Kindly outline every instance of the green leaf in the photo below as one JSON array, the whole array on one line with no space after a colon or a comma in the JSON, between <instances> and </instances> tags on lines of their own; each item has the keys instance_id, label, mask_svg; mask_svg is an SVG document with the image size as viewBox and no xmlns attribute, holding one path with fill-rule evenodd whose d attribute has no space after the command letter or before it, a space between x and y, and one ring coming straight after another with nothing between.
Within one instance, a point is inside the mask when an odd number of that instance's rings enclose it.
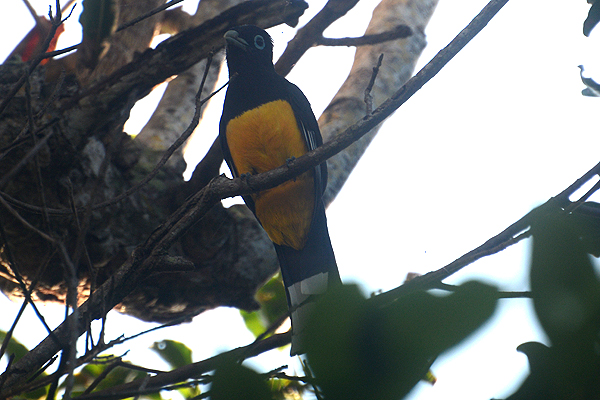
<instances>
[{"instance_id":1,"label":"green leaf","mask_svg":"<svg viewBox=\"0 0 600 400\"><path fill-rule=\"evenodd\" d=\"M22 344L13 337L11 337L7 346L5 355L14 355L16 361L23 357L29 350ZM7 333L4 331L0 331L0 343L3 343L6 337Z\"/></svg>"},{"instance_id":2,"label":"green leaf","mask_svg":"<svg viewBox=\"0 0 600 400\"><path fill-rule=\"evenodd\" d=\"M597 253L600 230L597 218L599 206L594 203L585 203L576 210L576 214L559 211L538 215L531 225L533 240L530 273L531 291L537 317L552 343L550 347L532 342L523 344L517 349L527 355L530 365L530 374L518 390L509 399L513 400L535 398L562 399L587 399L596 398L600 392L600 357L598 353L598 333L600 329L600 282L587 252Z\"/></svg>"},{"instance_id":3,"label":"green leaf","mask_svg":"<svg viewBox=\"0 0 600 400\"><path fill-rule=\"evenodd\" d=\"M345 286L327 293L317 305L306 331L306 347L308 360L327 399L356 399L375 398L379 400L399 399L406 395L418 381L426 377L430 366L439 354L464 339L490 317L495 309L497 298L496 288L476 282L468 282L456 288L456 292L448 296L440 297L424 292L417 292L403 297L387 307L377 306L363 297L356 286Z\"/></svg>"},{"instance_id":4,"label":"green leaf","mask_svg":"<svg viewBox=\"0 0 600 400\"><path fill-rule=\"evenodd\" d=\"M103 374L110 368L112 369L97 386L94 390L102 390L129 382L135 379L140 379L147 375L144 372L130 369L122 366L113 367L113 362L120 359L110 356L101 357L105 362L96 362L86 364L79 372L75 374L75 382L73 394L80 394L86 390L97 378ZM64 388L64 381L60 387Z\"/></svg>"},{"instance_id":5,"label":"green leaf","mask_svg":"<svg viewBox=\"0 0 600 400\"><path fill-rule=\"evenodd\" d=\"M181 395L184 399L189 399L193 398L202 394L202 391L196 386L192 387L187 387L181 388L177 390Z\"/></svg>"},{"instance_id":6,"label":"green leaf","mask_svg":"<svg viewBox=\"0 0 600 400\"><path fill-rule=\"evenodd\" d=\"M192 351L183 343L171 340L164 340L159 342L155 342L150 348L154 351L174 369L187 365L192 363Z\"/></svg>"},{"instance_id":7,"label":"green leaf","mask_svg":"<svg viewBox=\"0 0 600 400\"><path fill-rule=\"evenodd\" d=\"M584 251L596 257L600 257L600 204L595 202L591 202L587 201L580 205L574 212L572 216L576 224L581 226L580 238Z\"/></svg>"},{"instance_id":8,"label":"green leaf","mask_svg":"<svg viewBox=\"0 0 600 400\"><path fill-rule=\"evenodd\" d=\"M240 315L241 315L248 330L256 337L263 333L267 328L267 326L264 322L259 311L248 312L240 309Z\"/></svg>"},{"instance_id":9,"label":"green leaf","mask_svg":"<svg viewBox=\"0 0 600 400\"><path fill-rule=\"evenodd\" d=\"M536 342L528 342L520 345L517 350L525 354L529 360L530 371L529 375L516 392L506 400L551 399L597 399L600 392L600 359L592 347L585 350L585 346L577 346L577 348L569 348L562 345L549 346Z\"/></svg>"},{"instance_id":10,"label":"green leaf","mask_svg":"<svg viewBox=\"0 0 600 400\"><path fill-rule=\"evenodd\" d=\"M11 337L6 348L5 357L9 356L14 355L14 361L16 361L23 357L29 350L26 347L13 337ZM37 399L45 397L47 391L46 387L42 387L35 390L22 394L23 397L29 399ZM0 343L3 343L8 333L0 330ZM45 377L47 374L45 372L40 375Z\"/></svg>"},{"instance_id":11,"label":"green leaf","mask_svg":"<svg viewBox=\"0 0 600 400\"><path fill-rule=\"evenodd\" d=\"M261 334L273 323L287 313L288 309L287 300L280 274L277 274L266 283L256 294L256 299L260 305L260 309L253 312L240 311L247 328L256 336Z\"/></svg>"},{"instance_id":12,"label":"green leaf","mask_svg":"<svg viewBox=\"0 0 600 400\"><path fill-rule=\"evenodd\" d=\"M530 272L531 291L536 313L540 322L553 344L563 343L567 341L580 342L586 337L593 337L600 329L600 283L586 249L589 245L582 238L595 236L582 215L577 217L561 212L539 216L532 224L533 244Z\"/></svg>"},{"instance_id":13,"label":"green leaf","mask_svg":"<svg viewBox=\"0 0 600 400\"><path fill-rule=\"evenodd\" d=\"M212 400L269 400L273 398L269 389L267 383L263 377L255 371L238 363L231 359L224 357L219 360L214 374L210 392Z\"/></svg>"},{"instance_id":14,"label":"green leaf","mask_svg":"<svg viewBox=\"0 0 600 400\"><path fill-rule=\"evenodd\" d=\"M589 36L593 28L597 25L600 20L600 1L593 1L593 2L583 26L583 32L585 36ZM590 2L592 1L587 1Z\"/></svg>"}]
</instances>

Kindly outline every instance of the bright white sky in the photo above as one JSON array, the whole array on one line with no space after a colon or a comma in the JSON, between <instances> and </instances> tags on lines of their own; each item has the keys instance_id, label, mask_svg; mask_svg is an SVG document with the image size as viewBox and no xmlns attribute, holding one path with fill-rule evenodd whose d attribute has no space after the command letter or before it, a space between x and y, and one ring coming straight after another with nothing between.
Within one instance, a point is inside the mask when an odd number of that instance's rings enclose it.
<instances>
[{"instance_id":1,"label":"bright white sky","mask_svg":"<svg viewBox=\"0 0 600 400\"><path fill-rule=\"evenodd\" d=\"M360 283L366 293L400 286L408 272L423 273L438 269L497 234L533 208L559 192L600 161L597 119L600 99L583 97L578 65L583 64L594 78L600 80L600 27L588 39L580 32L589 7L585 0L570 1L558 0L511 0L498 15L447 67L388 120L328 212L329 228L343 281ZM526 357L514 351L521 342L544 339L536 328L530 303L525 300L502 300L495 316L476 336L440 358L432 368L439 381L433 387L420 383L410 398L480 400L509 395L527 370ZM221 309L205 313L181 328L169 328L139 339L127 358L147 365L158 360L147 349L155 340L166 338L183 341L193 348L196 361L220 351L249 343L253 337L246 331L235 309ZM349 71L354 51L346 48L312 48L287 78L302 88L319 116ZM475 278L491 282L506 290L528 290L527 266L529 243L522 243L468 267L447 281L451 284ZM429 44L420 60L419 68L452 39L487 3L483 0L441 1L426 31ZM20 0L10 0L4 25L0 25L0 59L4 59L34 23ZM377 1L362 0L357 8L325 32L330 37L362 35ZM189 159L202 157L202 142L213 142L222 105L222 97L214 99L201 130L209 135L187 154ZM133 334L152 326L112 312L108 320L108 338ZM29 312L15 336L31 347L45 336L40 323ZM252 363L268 370L290 362L287 351L272 351ZM0 329L8 329L19 307L0 296L3 313ZM276 54L280 54L293 31L283 26L270 31L276 42ZM61 322L63 308L41 307L52 327ZM44 15L54 0L34 0L33 5ZM308 17L319 11L325 0L309 0ZM76 35L59 44L59 48L78 42ZM194 9L195 0L185 0L185 8ZM72 16L70 23L77 32L77 15ZM134 120L127 131L135 132Z\"/></svg>"}]
</instances>

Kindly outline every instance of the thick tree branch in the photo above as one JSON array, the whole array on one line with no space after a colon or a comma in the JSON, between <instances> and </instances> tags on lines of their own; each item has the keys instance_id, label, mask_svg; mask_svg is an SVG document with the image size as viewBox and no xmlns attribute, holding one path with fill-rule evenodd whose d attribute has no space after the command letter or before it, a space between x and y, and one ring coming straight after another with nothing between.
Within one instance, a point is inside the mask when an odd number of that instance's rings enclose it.
<instances>
[{"instance_id":1,"label":"thick tree branch","mask_svg":"<svg viewBox=\"0 0 600 400\"><path fill-rule=\"evenodd\" d=\"M226 11L198 26L183 32L166 40L153 49L148 49L135 60L101 81L86 88L77 96L69 100L62 106L63 110L67 109L86 98L93 102L108 103L122 97L134 89L139 91L141 97L145 96L154 86L183 71L208 56L212 51L222 48L224 44L222 36L227 29L242 24L253 23L262 27L268 27L296 20L303 13L307 6L303 0L279 0L273 1L259 0L250 2L245 2Z\"/></svg>"}]
</instances>

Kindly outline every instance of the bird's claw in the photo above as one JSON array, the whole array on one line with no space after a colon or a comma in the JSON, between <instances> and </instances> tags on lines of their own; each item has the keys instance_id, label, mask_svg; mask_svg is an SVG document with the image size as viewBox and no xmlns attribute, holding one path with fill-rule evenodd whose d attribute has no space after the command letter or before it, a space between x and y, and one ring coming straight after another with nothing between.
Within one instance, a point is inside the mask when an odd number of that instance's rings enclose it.
<instances>
[{"instance_id":1,"label":"bird's claw","mask_svg":"<svg viewBox=\"0 0 600 400\"><path fill-rule=\"evenodd\" d=\"M291 163L296 160L296 157L292 156L292 157L286 159L286 164L289 168L290 167L290 163Z\"/></svg>"},{"instance_id":2,"label":"bird's claw","mask_svg":"<svg viewBox=\"0 0 600 400\"><path fill-rule=\"evenodd\" d=\"M248 184L249 179L252 175L252 174L248 172L240 175L239 178L247 184Z\"/></svg>"}]
</instances>

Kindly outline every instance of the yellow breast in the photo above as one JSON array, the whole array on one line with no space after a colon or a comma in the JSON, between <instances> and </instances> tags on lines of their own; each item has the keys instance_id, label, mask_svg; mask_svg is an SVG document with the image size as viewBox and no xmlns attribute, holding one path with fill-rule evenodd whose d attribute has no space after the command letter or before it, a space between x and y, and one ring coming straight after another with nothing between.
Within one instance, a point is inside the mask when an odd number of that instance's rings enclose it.
<instances>
[{"instance_id":1,"label":"yellow breast","mask_svg":"<svg viewBox=\"0 0 600 400\"><path fill-rule=\"evenodd\" d=\"M307 147L290 104L282 100L277 100L248 111L230 121L226 128L226 139L234 163L239 174L249 173L254 174L268 171L284 164L289 158L301 156L307 152ZM255 214L273 242L277 244L289 246L298 250L304 246L312 218L314 203L314 189L313 172L309 171L292 180L271 189L251 195L255 203Z\"/></svg>"}]
</instances>

